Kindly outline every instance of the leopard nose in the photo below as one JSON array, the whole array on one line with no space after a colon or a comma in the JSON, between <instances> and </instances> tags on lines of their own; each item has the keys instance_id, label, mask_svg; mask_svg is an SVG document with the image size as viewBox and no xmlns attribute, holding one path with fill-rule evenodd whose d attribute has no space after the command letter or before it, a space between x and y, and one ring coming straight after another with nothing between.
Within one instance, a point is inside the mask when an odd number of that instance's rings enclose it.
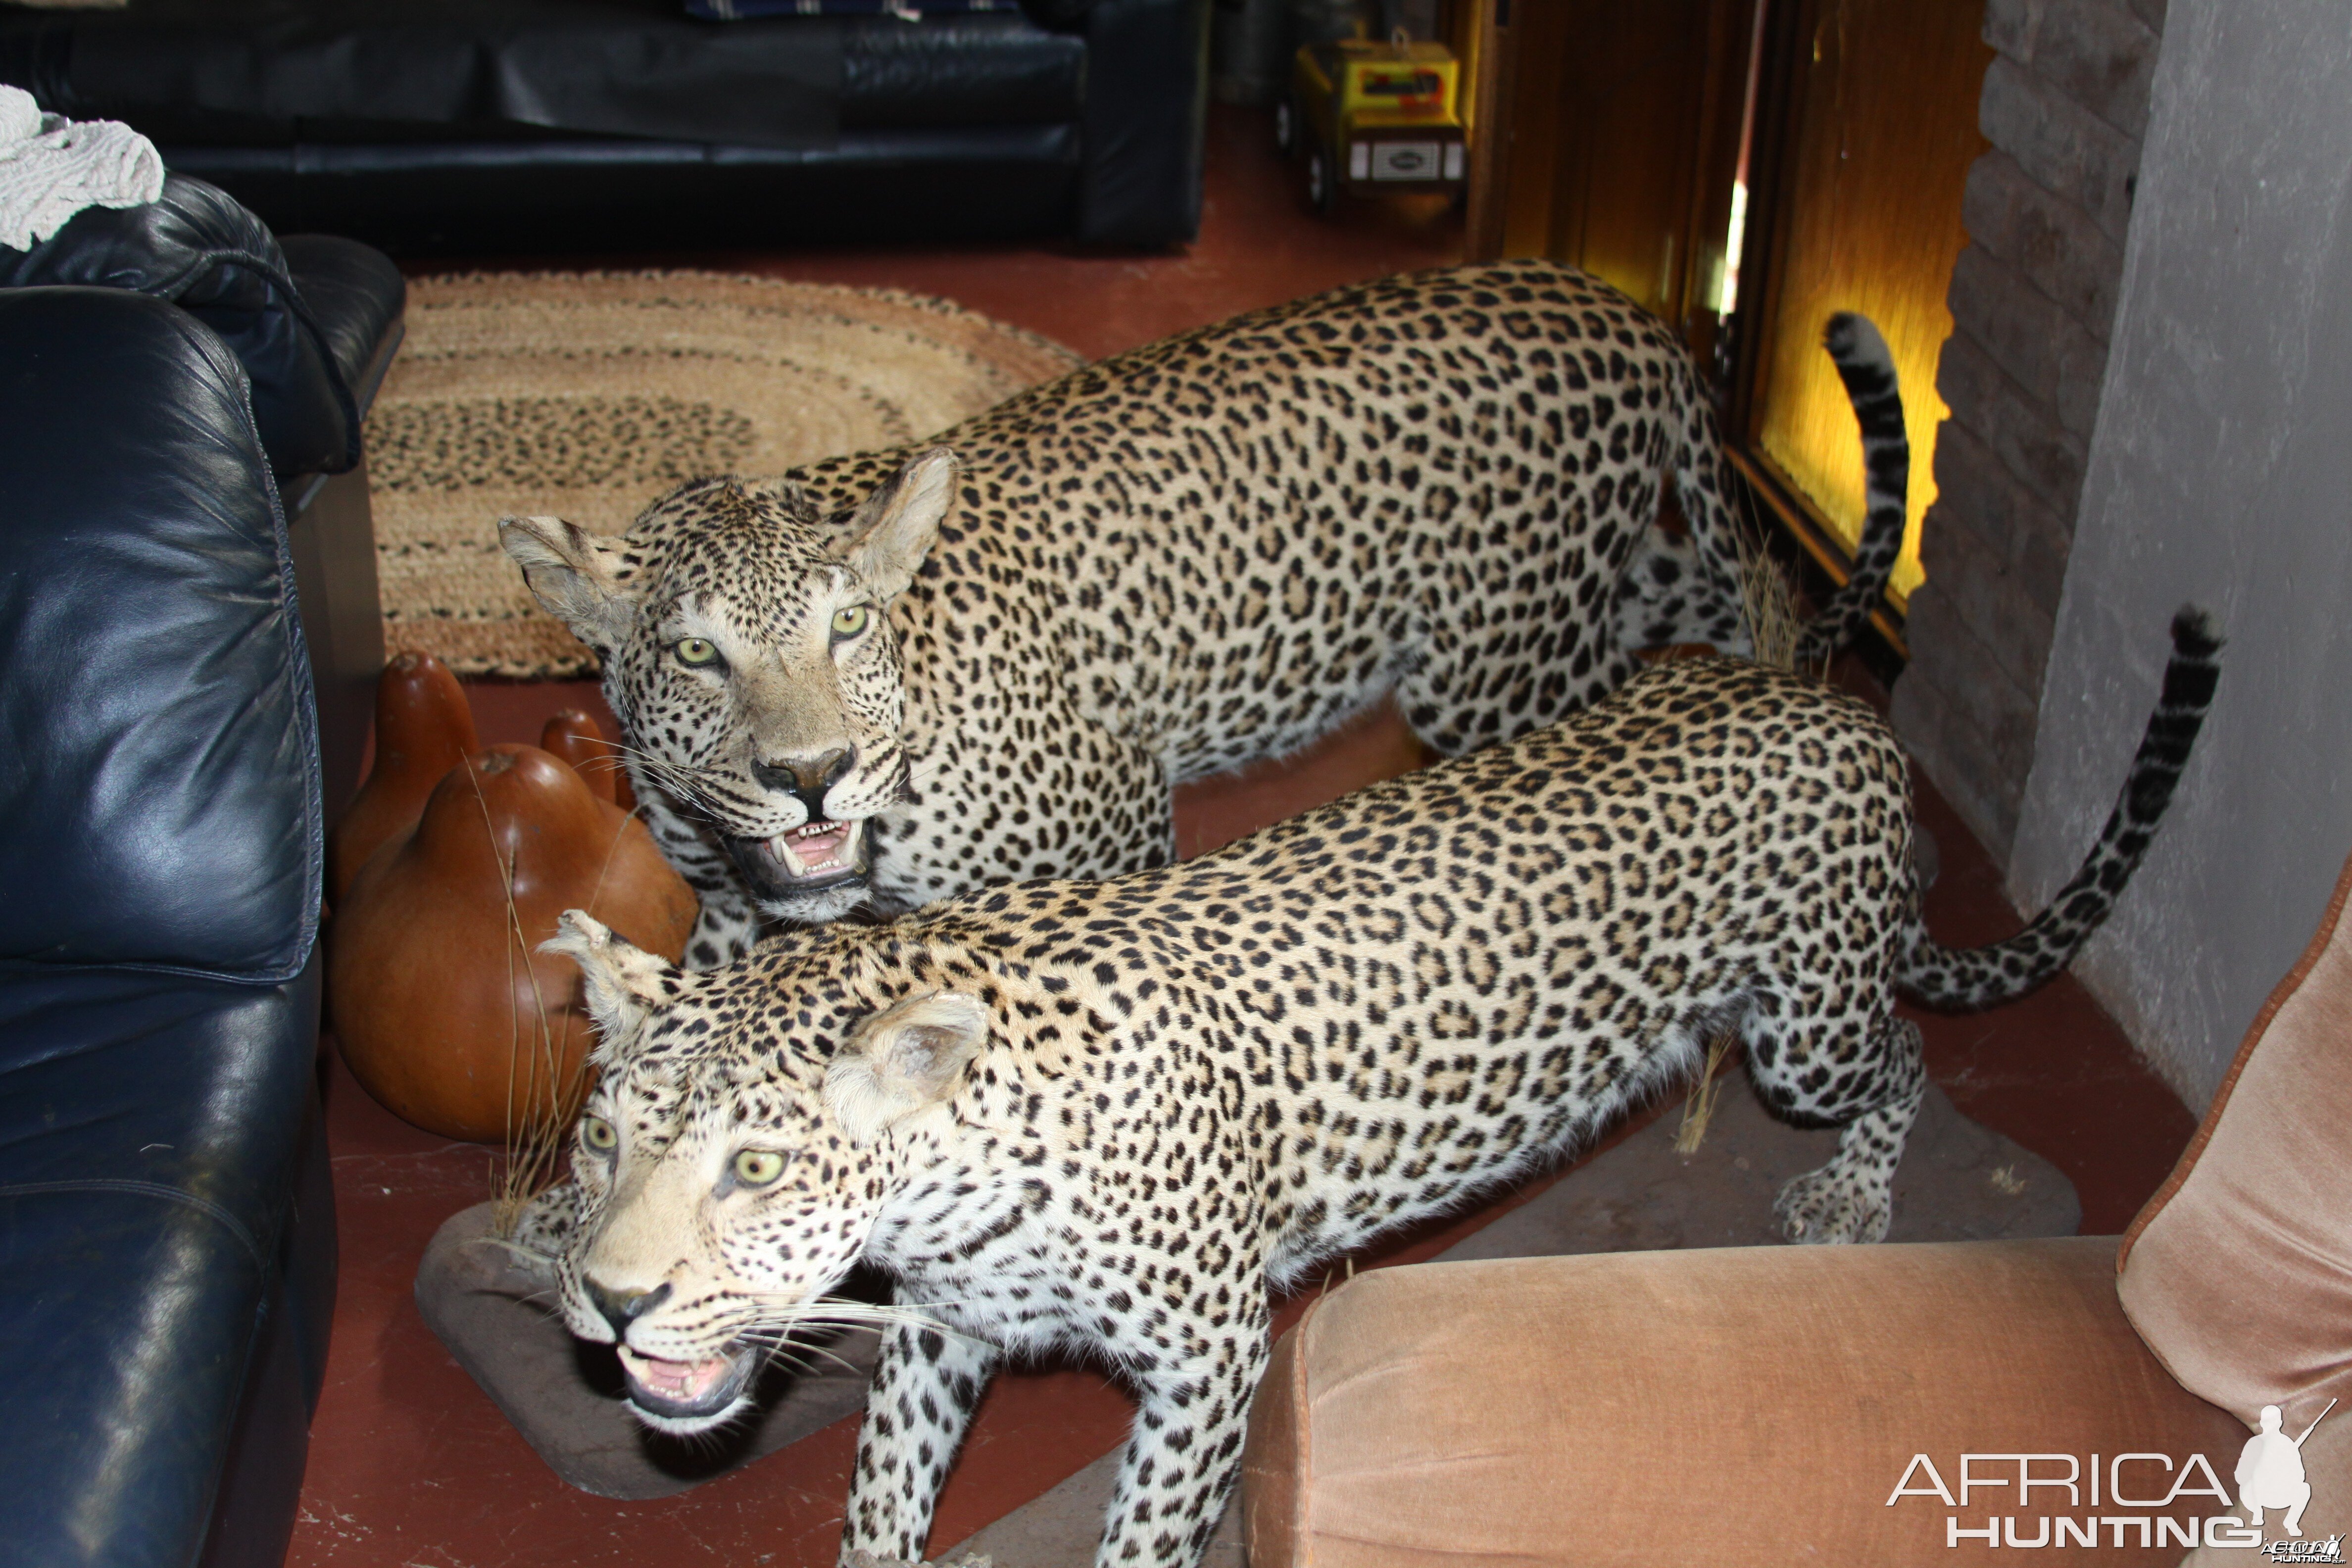
<instances>
[{"instance_id":1,"label":"leopard nose","mask_svg":"<svg viewBox=\"0 0 2352 1568\"><path fill-rule=\"evenodd\" d=\"M789 758L775 763L755 760L751 767L754 778L762 787L775 793L791 795L801 800L806 809L808 821L815 822L825 818L824 804L826 792L852 771L857 755L854 747L833 749L814 757Z\"/></svg>"},{"instance_id":2,"label":"leopard nose","mask_svg":"<svg viewBox=\"0 0 2352 1568\"><path fill-rule=\"evenodd\" d=\"M592 1303L614 1331L616 1341L625 1339L629 1326L635 1320L657 1307L671 1295L671 1285L666 1282L653 1290L613 1290L592 1279L583 1279L583 1287Z\"/></svg>"}]
</instances>

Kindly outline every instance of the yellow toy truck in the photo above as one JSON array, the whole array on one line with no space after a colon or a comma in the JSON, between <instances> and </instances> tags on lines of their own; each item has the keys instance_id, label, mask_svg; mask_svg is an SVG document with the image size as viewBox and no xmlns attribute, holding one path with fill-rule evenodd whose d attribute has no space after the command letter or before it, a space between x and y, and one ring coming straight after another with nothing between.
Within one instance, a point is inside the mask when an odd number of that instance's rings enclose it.
<instances>
[{"instance_id":1,"label":"yellow toy truck","mask_svg":"<svg viewBox=\"0 0 2352 1568\"><path fill-rule=\"evenodd\" d=\"M1349 40L1302 47L1295 58L1291 92L1276 105L1276 142L1285 153L1306 150L1308 203L1318 213L1328 213L1338 194L1459 193L1465 186L1467 163L1465 133L1458 111L1458 65L1443 44L1398 40L1386 43Z\"/></svg>"}]
</instances>

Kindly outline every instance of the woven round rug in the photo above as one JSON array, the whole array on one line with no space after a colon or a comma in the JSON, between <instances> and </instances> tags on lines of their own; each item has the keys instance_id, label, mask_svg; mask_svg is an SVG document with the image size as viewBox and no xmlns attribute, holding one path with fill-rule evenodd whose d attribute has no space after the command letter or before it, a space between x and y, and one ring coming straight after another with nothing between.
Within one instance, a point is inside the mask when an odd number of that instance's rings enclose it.
<instances>
[{"instance_id":1,"label":"woven round rug","mask_svg":"<svg viewBox=\"0 0 2352 1568\"><path fill-rule=\"evenodd\" d=\"M368 417L366 439L387 652L432 652L460 675L562 679L593 671L593 657L536 605L496 537L503 515L553 514L596 532L620 532L648 502L680 480L715 473L770 474L830 456L905 444L945 429L1026 387L1077 368L1081 355L948 301L911 294L690 272L482 274L411 279L404 342Z\"/></svg>"}]
</instances>

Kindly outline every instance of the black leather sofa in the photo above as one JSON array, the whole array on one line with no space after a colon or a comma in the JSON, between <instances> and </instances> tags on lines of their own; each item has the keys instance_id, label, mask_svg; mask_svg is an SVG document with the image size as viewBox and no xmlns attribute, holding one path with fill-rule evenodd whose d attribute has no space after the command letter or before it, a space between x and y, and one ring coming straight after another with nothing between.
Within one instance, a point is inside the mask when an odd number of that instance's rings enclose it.
<instances>
[{"instance_id":1,"label":"black leather sofa","mask_svg":"<svg viewBox=\"0 0 2352 1568\"><path fill-rule=\"evenodd\" d=\"M0 1394L0 1560L14 1568L157 1568L283 1562L328 1345L335 1272L333 1205L319 1113L319 925L326 796L307 624L331 584L303 574L282 497L324 489L321 468L353 473L367 368L397 334L399 279L361 248L331 241L275 243L212 193L182 187L152 210L82 215L41 252L1 254L0 348L0 1323L10 1374Z\"/></svg>"},{"instance_id":2,"label":"black leather sofa","mask_svg":"<svg viewBox=\"0 0 2352 1568\"><path fill-rule=\"evenodd\" d=\"M1209 0L1024 0L1033 16L804 16L719 23L688 18L677 0L139 0L125 10L0 12L0 80L28 89L51 111L126 121L158 142L169 168L219 184L280 230L317 227L403 252L664 250L688 246L1063 237L1107 246L1156 249L1193 237L1199 220Z\"/></svg>"}]
</instances>

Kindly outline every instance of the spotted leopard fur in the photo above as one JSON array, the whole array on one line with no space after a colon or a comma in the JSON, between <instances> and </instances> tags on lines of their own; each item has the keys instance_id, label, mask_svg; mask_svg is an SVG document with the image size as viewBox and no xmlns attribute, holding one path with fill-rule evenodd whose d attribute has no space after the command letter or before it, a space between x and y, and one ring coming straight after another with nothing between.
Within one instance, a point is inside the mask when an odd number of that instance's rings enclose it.
<instances>
[{"instance_id":1,"label":"spotted leopard fur","mask_svg":"<svg viewBox=\"0 0 2352 1568\"><path fill-rule=\"evenodd\" d=\"M1637 668L1633 647L1684 641L1743 648L1733 481L1706 397L1681 345L1622 295L1569 268L1527 261L1433 271L1352 287L1176 336L1038 387L919 447L834 459L773 480L697 479L651 505L624 539L602 540L553 518L508 519L501 534L540 600L599 653L634 784L656 838L702 898L688 962L707 967L740 955L766 919L832 920L866 901L887 913L998 881L1116 875L1172 859L1171 785L1299 748L1389 693L1434 751L1456 755L1555 721L1620 686ZM1872 521L1852 582L1814 630L1811 647L1841 642L1879 597L1901 540L1907 452L1891 359L1867 321L1841 316L1827 338L1864 426ZM1689 528L1675 539L1654 525L1670 482Z\"/></svg>"},{"instance_id":2,"label":"spotted leopard fur","mask_svg":"<svg viewBox=\"0 0 2352 1568\"><path fill-rule=\"evenodd\" d=\"M1925 1088L1918 1029L1892 1011L1898 987L1938 1004L1989 1005L2045 980L2100 922L2147 847L2215 690L2217 645L2199 617L2182 615L2161 698L2111 820L2068 892L2014 939L1967 952L1945 949L1925 931L1912 865L1908 766L1888 726L1863 703L1799 677L1723 658L1667 662L1565 723L1370 788L1190 863L1105 881L1036 882L967 894L879 928L840 924L779 936L734 968L695 974L638 952L576 912L555 942L586 974L603 1067L573 1158L580 1210L558 1264L562 1312L577 1334L620 1343L639 1414L688 1432L730 1417L761 1349L863 1258L895 1276L898 1300L929 1316L887 1329L860 1442L843 1549L919 1558L936 1495L991 1373L1005 1354L1074 1346L1119 1367L1141 1397L1097 1563L1184 1568L1197 1561L1235 1473L1248 1404L1267 1354L1268 1294L1390 1226L1444 1210L1579 1143L1731 1034L1765 1102L1784 1118L1844 1129L1833 1159L1784 1188L1777 1210L1794 1240L1861 1243L1885 1235L1895 1167Z\"/></svg>"}]
</instances>

